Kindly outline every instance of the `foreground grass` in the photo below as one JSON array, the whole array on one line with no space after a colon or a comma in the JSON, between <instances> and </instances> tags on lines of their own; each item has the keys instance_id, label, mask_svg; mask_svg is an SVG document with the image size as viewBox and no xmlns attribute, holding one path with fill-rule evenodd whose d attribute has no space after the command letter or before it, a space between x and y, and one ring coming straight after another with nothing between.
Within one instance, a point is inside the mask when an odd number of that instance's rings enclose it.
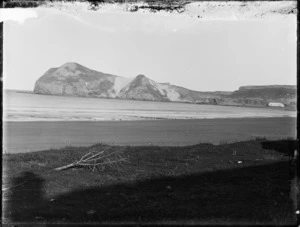
<instances>
[{"instance_id":1,"label":"foreground grass","mask_svg":"<svg viewBox=\"0 0 300 227\"><path fill-rule=\"evenodd\" d=\"M75 168L59 172L52 169L74 162L91 150L99 151L108 146L103 144L99 144L89 147L68 147L58 150L51 150L20 154L8 154L3 157L5 191L4 192L4 217L3 222L10 223L148 223L215 223L290 224L295 223L295 217L290 192L290 183L291 177L289 156L295 149L295 141L289 140L275 141L256 140L216 146L209 144L199 144L194 146L180 147L125 147L124 155L129 162L124 163L121 169L106 168L102 171L93 171L83 168ZM121 149L117 145L112 150Z\"/></svg>"}]
</instances>

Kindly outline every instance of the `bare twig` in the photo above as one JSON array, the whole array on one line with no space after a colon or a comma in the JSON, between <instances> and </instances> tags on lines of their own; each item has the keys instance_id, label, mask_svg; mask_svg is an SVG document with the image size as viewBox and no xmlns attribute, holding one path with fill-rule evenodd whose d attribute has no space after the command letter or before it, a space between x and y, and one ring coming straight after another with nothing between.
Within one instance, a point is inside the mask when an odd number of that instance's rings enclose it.
<instances>
[{"instance_id":1,"label":"bare twig","mask_svg":"<svg viewBox=\"0 0 300 227\"><path fill-rule=\"evenodd\" d=\"M91 159L104 153L104 152L108 150L108 148L107 148L104 150L99 152L94 155L92 155L92 156L87 158L87 159L84 160L84 157L88 155L83 156L83 159L82 157L80 161L86 161L91 160ZM87 154L91 154L94 152L90 152Z\"/></svg>"},{"instance_id":2,"label":"bare twig","mask_svg":"<svg viewBox=\"0 0 300 227\"><path fill-rule=\"evenodd\" d=\"M109 148L105 148L104 150L94 153L95 152L90 152L81 157L79 161L76 161L70 164L53 169L57 171L68 169L74 167L78 167L82 166L87 167L91 170L94 171L101 168L103 170L107 164L110 167L118 169L118 165L122 162L127 161L123 156L121 153L124 149L117 150L112 152L109 152Z\"/></svg>"},{"instance_id":3,"label":"bare twig","mask_svg":"<svg viewBox=\"0 0 300 227\"><path fill-rule=\"evenodd\" d=\"M78 163L79 166L94 166L103 165L107 165L112 163L116 163L121 162L126 160L124 159L119 159L121 160L111 161L110 161L102 163L90 164Z\"/></svg>"}]
</instances>

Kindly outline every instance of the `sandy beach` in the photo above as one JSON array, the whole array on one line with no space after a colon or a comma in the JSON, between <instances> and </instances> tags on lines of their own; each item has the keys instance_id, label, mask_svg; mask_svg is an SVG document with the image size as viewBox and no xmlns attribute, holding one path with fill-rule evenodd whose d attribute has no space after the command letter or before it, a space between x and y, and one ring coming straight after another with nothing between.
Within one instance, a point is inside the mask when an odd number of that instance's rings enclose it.
<instances>
[{"instance_id":1,"label":"sandy beach","mask_svg":"<svg viewBox=\"0 0 300 227\"><path fill-rule=\"evenodd\" d=\"M62 121L60 122L71 121L137 121L163 119L167 120L174 119L206 119L229 118L259 118L282 117L296 117L296 111L289 111L281 109L242 107L230 106L208 105L204 105L184 103L163 102L128 100L93 98L62 96L56 96L21 93L14 91L5 91L4 96L4 106L3 115L4 121L17 122Z\"/></svg>"},{"instance_id":2,"label":"sandy beach","mask_svg":"<svg viewBox=\"0 0 300 227\"><path fill-rule=\"evenodd\" d=\"M177 146L193 145L199 143L208 143L219 144L219 143L240 141L260 137L265 137L269 139L276 139L296 136L296 118L282 117L284 118L255 118L233 119L206 119L184 120L160 120L132 121L72 122L4 122L4 152L9 153L15 153L37 151L53 148L60 148L68 145L73 146L84 146L91 145L95 143L105 143L119 145L131 145L135 146L140 145Z\"/></svg>"}]
</instances>

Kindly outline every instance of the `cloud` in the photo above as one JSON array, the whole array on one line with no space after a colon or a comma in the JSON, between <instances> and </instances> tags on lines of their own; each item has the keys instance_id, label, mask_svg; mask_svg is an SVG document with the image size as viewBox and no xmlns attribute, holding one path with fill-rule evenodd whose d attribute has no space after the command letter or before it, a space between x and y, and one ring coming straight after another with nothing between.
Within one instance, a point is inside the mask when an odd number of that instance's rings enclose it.
<instances>
[{"instance_id":1,"label":"cloud","mask_svg":"<svg viewBox=\"0 0 300 227\"><path fill-rule=\"evenodd\" d=\"M1 22L10 20L13 21L23 24L25 21L26 20L30 18L37 18L38 16L36 11L32 9L27 9L15 8L13 9L0 9L0 20Z\"/></svg>"}]
</instances>

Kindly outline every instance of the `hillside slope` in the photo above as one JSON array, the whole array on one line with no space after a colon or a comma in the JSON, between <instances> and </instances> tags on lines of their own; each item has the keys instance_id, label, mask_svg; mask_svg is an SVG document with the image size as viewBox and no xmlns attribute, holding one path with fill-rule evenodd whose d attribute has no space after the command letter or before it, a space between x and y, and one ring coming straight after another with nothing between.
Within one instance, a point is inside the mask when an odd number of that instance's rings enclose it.
<instances>
[{"instance_id":1,"label":"hillside slope","mask_svg":"<svg viewBox=\"0 0 300 227\"><path fill-rule=\"evenodd\" d=\"M183 102L203 104L233 105L244 106L268 106L269 102L279 102L285 105L285 107L291 107L295 108L296 104L296 86L284 85L254 86L244 86L233 92L225 92L221 91L211 92L202 92L190 90L186 88L165 83L159 83L152 80L143 75L139 75L130 79L115 75L100 72L92 70L77 63L67 63L59 67L50 69L42 76L37 80L34 89L34 93L41 94L78 96L93 97L114 98L140 100L154 101Z\"/></svg>"},{"instance_id":2,"label":"hillside slope","mask_svg":"<svg viewBox=\"0 0 300 227\"><path fill-rule=\"evenodd\" d=\"M41 77L37 80L34 89L34 93L41 94L64 95L102 97L111 98L132 99L137 100L160 101L191 102L201 102L209 98L218 98L219 96L215 94L207 92L206 93L188 90L188 89L176 86L166 83L158 83L150 79L143 75L139 75L132 79L128 79L118 76L104 73L89 69L77 63L67 63L59 67L50 69Z\"/></svg>"},{"instance_id":3,"label":"hillside slope","mask_svg":"<svg viewBox=\"0 0 300 227\"><path fill-rule=\"evenodd\" d=\"M37 81L34 88L34 92L40 94L65 95L87 96L106 97L116 97L120 91L122 87L129 83L131 81L125 78L114 75L104 73L89 69L79 64L75 63L67 63L57 68L51 68L41 77Z\"/></svg>"},{"instance_id":4,"label":"hillside slope","mask_svg":"<svg viewBox=\"0 0 300 227\"><path fill-rule=\"evenodd\" d=\"M230 97L239 98L257 98L270 99L274 99L276 100L281 99L294 98L296 95L296 86L282 85L271 85L267 86L246 86L240 87L238 91L233 92Z\"/></svg>"},{"instance_id":5,"label":"hillside slope","mask_svg":"<svg viewBox=\"0 0 300 227\"><path fill-rule=\"evenodd\" d=\"M296 105L296 101L297 91L296 86L286 85L269 85L267 86L243 86L238 89L240 90L235 91L227 97L229 101L230 100L235 100L236 103L239 103L251 105L267 105L271 102L278 102L283 104L288 107Z\"/></svg>"}]
</instances>

